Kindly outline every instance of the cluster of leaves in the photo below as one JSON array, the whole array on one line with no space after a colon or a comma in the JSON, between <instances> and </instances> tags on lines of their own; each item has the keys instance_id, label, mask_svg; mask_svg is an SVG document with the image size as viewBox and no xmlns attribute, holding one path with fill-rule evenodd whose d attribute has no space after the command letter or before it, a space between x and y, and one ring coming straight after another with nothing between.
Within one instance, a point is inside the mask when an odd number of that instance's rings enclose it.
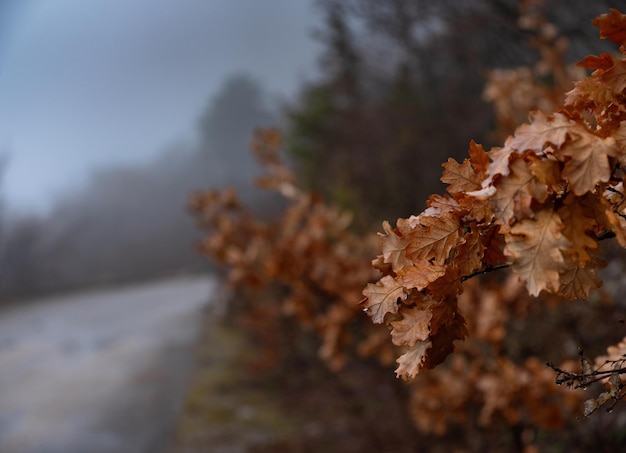
<instances>
[{"instance_id":1,"label":"cluster of leaves","mask_svg":"<svg viewBox=\"0 0 626 453\"><path fill-rule=\"evenodd\" d=\"M379 281L366 287L363 304L375 323L386 323L390 328L393 343L406 349L398 360L397 375L409 380L441 363L454 348L454 341L468 336L468 327L458 302L465 281L472 276L509 266L524 284L530 295L537 296L542 292L555 294L571 300L588 297L590 289L599 287L602 282L595 272L605 265L600 256L599 240L615 237L620 246L626 246L624 185L626 157L626 59L604 54L586 57L579 65L594 71L590 76L576 83L574 89L568 92L562 109L550 115L539 112L530 115L530 123L522 125L500 146L487 151L474 142L470 145L469 156L462 164L450 158L445 164L441 180L448 184L446 196L430 196L427 209L420 215L398 220L395 229L387 222L383 223L382 253L373 264L384 274ZM600 30L600 36L619 44L621 52L626 54L626 17L614 9L592 21Z\"/></svg>"},{"instance_id":2,"label":"cluster of leaves","mask_svg":"<svg viewBox=\"0 0 626 453\"><path fill-rule=\"evenodd\" d=\"M273 220L265 220L243 205L233 190L213 191L197 194L190 205L200 225L208 233L200 245L203 253L226 265L231 283L237 287L263 288L274 287L279 306L266 298L252 296L241 302L247 328L263 332L268 350L266 356L276 361L277 340L271 337L281 327L277 319L295 320L295 330L290 331L290 342L312 330L320 337L319 355L335 370L339 371L349 357L375 356L385 369L392 364L399 350L387 341L388 330L367 322L358 303L364 282L376 280L376 272L369 260L377 247L378 237L357 237L349 228L349 215L322 202L319 197L300 190L293 182L294 174L279 160L280 136L276 130L259 130L253 140L252 149L267 171L257 182L263 187L280 193L288 201L282 214ZM483 427L504 420L505 425L529 425L547 428L561 427L581 401L577 393L555 385L553 374L536 358L512 357L506 344L515 342L507 330L512 320L527 317L532 300L516 280L479 284L478 279L471 279L457 304L469 323L470 341L465 342L451 364L423 375L408 387L409 402L406 406L420 431L442 435L453 425L465 424L478 411L478 426ZM432 315L413 308L406 317L396 316L392 321L394 342L399 343L433 330L432 317L445 317L447 313ZM438 330L445 333L454 330L446 326ZM466 332L465 324L456 324L462 331Z\"/></svg>"},{"instance_id":3,"label":"cluster of leaves","mask_svg":"<svg viewBox=\"0 0 626 453\"><path fill-rule=\"evenodd\" d=\"M358 302L364 283L378 279L368 259L375 253L376 238L360 237L350 231L350 216L295 185L293 173L279 160L280 134L275 130L258 131L251 147L268 173L257 182L264 188L279 192L287 202L281 215L268 221L244 206L232 190L196 194L190 208L207 235L200 247L203 253L227 265L231 282L238 287L275 288L279 305L259 297L242 299L243 310L267 336L272 334L272 319L296 319L291 336L313 331L320 337L320 356L337 371L354 355L376 355L382 363L391 363L399 354L397 375L414 382L403 388L411 394L409 408L416 426L423 432L443 434L453 425L467 427L475 423L480 428L500 423L523 430L528 427L561 428L583 402L582 392L573 391L601 378L609 390L586 403L587 414L607 401L616 401L623 396L622 370L624 348L609 349L610 356L578 373L576 361L555 365L561 386L556 385L553 372L529 352L513 354L524 333L511 328L519 320L538 313L533 296L541 294L550 301L588 297L590 289L602 284L595 271L601 267L599 240L615 237L620 246L625 246L623 185L626 150L624 143L626 61L605 54L584 59L582 66L596 71L567 94L563 109L553 114L535 113L506 140L504 147L487 151L472 141L468 157L462 164L450 158L444 165L442 181L449 185L446 196L432 195L423 214L383 225L382 254L373 263L384 274L377 283L368 283L361 306ZM624 16L614 11L595 20L603 35L622 43L622 36L613 32L622 28ZM442 362L453 349L455 340L467 338L445 364L427 373L419 373ZM393 342L387 342L387 330L363 321L362 307L377 324L386 323ZM510 267L515 272L502 282L490 271ZM525 434L525 446L533 444Z\"/></svg>"},{"instance_id":4,"label":"cluster of leaves","mask_svg":"<svg viewBox=\"0 0 626 453\"><path fill-rule=\"evenodd\" d=\"M276 129L257 130L251 148L256 157L266 170L266 174L258 179L258 184L263 188L280 193L289 202L279 219L265 221L238 201L236 192L231 189L198 193L191 200L190 209L197 219L200 227L209 233L199 246L201 251L229 268L229 279L232 284L256 287L278 285L282 293L281 310L271 316L294 316L303 329L313 329L320 336L322 343L319 355L335 369L343 364L348 346L354 339L348 327L360 312L358 302L363 284L376 276L367 259L375 249L375 240L359 238L349 231L351 216L335 207L327 205L317 196L302 191L295 186L293 173L281 162L278 152L281 146L281 136ZM262 309L263 302L258 302L248 307L257 316ZM366 327L366 331L379 332L371 342L380 344L380 330Z\"/></svg>"}]
</instances>

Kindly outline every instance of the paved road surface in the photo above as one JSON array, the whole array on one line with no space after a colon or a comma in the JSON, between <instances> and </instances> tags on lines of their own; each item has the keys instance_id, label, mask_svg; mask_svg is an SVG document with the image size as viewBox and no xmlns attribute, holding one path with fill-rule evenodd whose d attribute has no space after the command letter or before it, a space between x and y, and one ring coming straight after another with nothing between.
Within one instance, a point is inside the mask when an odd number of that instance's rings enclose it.
<instances>
[{"instance_id":1,"label":"paved road surface","mask_svg":"<svg viewBox=\"0 0 626 453\"><path fill-rule=\"evenodd\" d=\"M171 426L183 395L186 380L191 363L191 347L198 330L201 310L208 302L215 283L210 278L188 277L110 290L102 290L55 298L0 312L0 453L156 453L166 447Z\"/></svg>"}]
</instances>

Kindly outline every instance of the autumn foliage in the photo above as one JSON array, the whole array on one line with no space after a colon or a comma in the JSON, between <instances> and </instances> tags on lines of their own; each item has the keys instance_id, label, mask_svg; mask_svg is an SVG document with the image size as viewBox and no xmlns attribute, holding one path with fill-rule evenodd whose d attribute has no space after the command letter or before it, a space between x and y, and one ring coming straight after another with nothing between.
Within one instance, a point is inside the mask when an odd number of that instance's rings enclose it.
<instances>
[{"instance_id":1,"label":"autumn foliage","mask_svg":"<svg viewBox=\"0 0 626 453\"><path fill-rule=\"evenodd\" d=\"M350 229L351 216L298 187L294 175L280 159L281 135L275 130L257 131L251 147L267 171L258 184L282 195L286 206L280 216L266 221L243 205L232 190L198 193L191 202L191 210L207 235L200 246L202 252L227 266L229 279L236 287L274 288L279 300L278 306L254 298L242 302L248 319L264 320L257 325L271 349L276 332L267 326L272 319L294 319L301 332L313 332L319 340L319 356L339 372L351 358L374 357L385 367L397 360L396 375L410 382L408 409L418 430L441 435L458 426L484 427L502 423L523 431L524 427L561 428L579 412L585 395L579 390L596 381L606 384L606 391L584 403L586 415L609 401L616 402L624 396L623 381L625 342L609 348L607 355L593 362L582 357L547 367L544 360L515 350L521 336L515 337L514 320L546 318L547 310L558 308L561 300L585 299L603 283L596 272L605 266L599 242L612 238L622 247L626 246L626 201L624 191L626 155L626 58L605 54L585 58L578 66L594 72L561 97L557 92L508 137L502 146L488 150L471 141L468 156L462 163L451 158L443 164L442 181L447 184L447 194L431 196L423 213L383 224L378 237L360 237ZM595 20L602 38L613 40L626 55L626 16L613 9ZM488 81L493 93L503 86L495 76ZM545 108L563 99L562 107L551 114ZM520 108L502 103L504 114ZM560 75L575 73L559 63ZM370 264L377 246L381 254ZM503 129L511 118L503 114ZM511 269L507 277L496 270ZM374 323L366 322L364 310Z\"/></svg>"},{"instance_id":2,"label":"autumn foliage","mask_svg":"<svg viewBox=\"0 0 626 453\"><path fill-rule=\"evenodd\" d=\"M503 146L486 151L479 144L471 143L468 157L461 164L450 158L444 165L442 181L448 184L446 196L431 196L426 210L418 216L398 220L394 229L387 223L383 224L382 253L374 264L383 274L382 279L364 289L365 305L374 322L389 322L393 342L408 349L398 360L397 375L412 379L422 370L430 369L442 362L453 349L453 342L467 337L467 323L456 302L464 281L475 275L506 266L516 273L532 295L537 296L543 291L561 295L568 299L587 298L590 290L602 285L596 271L604 266L600 253L599 240L614 236L622 247L626 245L624 216L623 169L626 162L626 106L623 92L626 87L626 60L603 54L598 57L588 57L579 64L595 71L568 92L563 109L550 115L536 112L508 138ZM614 10L594 21L603 36L623 45L619 27L626 28L624 16Z\"/></svg>"}]
</instances>

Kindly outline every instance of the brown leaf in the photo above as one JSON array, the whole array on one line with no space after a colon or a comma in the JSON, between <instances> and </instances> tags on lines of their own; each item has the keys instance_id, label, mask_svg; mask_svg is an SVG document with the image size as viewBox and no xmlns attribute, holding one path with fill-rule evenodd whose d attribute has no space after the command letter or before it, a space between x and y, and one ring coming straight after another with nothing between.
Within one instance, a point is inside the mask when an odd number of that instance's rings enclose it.
<instances>
[{"instance_id":1,"label":"brown leaf","mask_svg":"<svg viewBox=\"0 0 626 453\"><path fill-rule=\"evenodd\" d=\"M432 345L424 364L424 369L431 369L443 362L448 355L454 350L454 341L458 340L462 340L467 337L468 333L466 321L454 305L453 309L445 315L446 323L440 323L439 328L435 330L434 326L437 322L437 312L433 311L433 320L431 320L431 341Z\"/></svg>"},{"instance_id":2,"label":"brown leaf","mask_svg":"<svg viewBox=\"0 0 626 453\"><path fill-rule=\"evenodd\" d=\"M425 215L434 216L438 216L445 212L461 211L463 209L459 202L453 198L448 195L441 196L437 194L432 194L427 201L428 208L424 213Z\"/></svg>"},{"instance_id":3,"label":"brown leaf","mask_svg":"<svg viewBox=\"0 0 626 453\"><path fill-rule=\"evenodd\" d=\"M503 148L494 148L490 150L489 155L491 162L487 170L487 178L484 179L481 184L481 189L469 192L466 194L481 200L485 200L492 196L495 191L493 184L494 180L500 175L506 176L510 173L509 164L509 160L516 150L508 145L512 138L510 136Z\"/></svg>"},{"instance_id":4,"label":"brown leaf","mask_svg":"<svg viewBox=\"0 0 626 453\"><path fill-rule=\"evenodd\" d=\"M531 156L527 156L530 171L536 176L537 180L549 187L553 191L558 191L558 188L561 183L561 170L560 166L561 164L553 155L548 155L544 158L540 158Z\"/></svg>"},{"instance_id":5,"label":"brown leaf","mask_svg":"<svg viewBox=\"0 0 626 453\"><path fill-rule=\"evenodd\" d=\"M499 231L499 227L496 225L481 231L481 240L484 245L484 255L483 259L487 265L496 266L505 263L507 259L503 252L505 244L504 237Z\"/></svg>"},{"instance_id":6,"label":"brown leaf","mask_svg":"<svg viewBox=\"0 0 626 453\"><path fill-rule=\"evenodd\" d=\"M488 153L484 149L482 145L478 144L473 140L471 140L469 149L470 161L473 167L477 173L484 176L485 175L490 162Z\"/></svg>"},{"instance_id":7,"label":"brown leaf","mask_svg":"<svg viewBox=\"0 0 626 453\"><path fill-rule=\"evenodd\" d=\"M609 180L612 171L609 162L609 156L614 156L617 152L615 140L610 137L603 139L592 134L579 127L577 131L578 138L574 141L570 142L562 149L558 151L558 155L566 156L570 158L566 163L562 174L563 178L568 180L571 190L577 195L582 195L588 192L593 192L598 184Z\"/></svg>"},{"instance_id":8,"label":"brown leaf","mask_svg":"<svg viewBox=\"0 0 626 453\"><path fill-rule=\"evenodd\" d=\"M448 267L445 274L438 279L428 285L428 290L434 300L443 302L456 300L456 296L461 293L463 288L461 280L462 275L459 274L459 269L456 267Z\"/></svg>"},{"instance_id":9,"label":"brown leaf","mask_svg":"<svg viewBox=\"0 0 626 453\"><path fill-rule=\"evenodd\" d=\"M595 270L602 268L606 265L606 262L594 256L591 261L587 262L585 266L580 266L570 259L566 257L565 270L561 272L560 277L561 286L558 293L570 300L581 299L588 299L589 295L589 291L593 288L598 288L602 286L602 280L596 275Z\"/></svg>"},{"instance_id":10,"label":"brown leaf","mask_svg":"<svg viewBox=\"0 0 626 453\"><path fill-rule=\"evenodd\" d=\"M485 249L478 229L472 228L469 232L464 235L464 242L458 246L458 254L454 261L454 266L456 266L460 275L465 276L469 275L483 267L483 263L482 261Z\"/></svg>"},{"instance_id":11,"label":"brown leaf","mask_svg":"<svg viewBox=\"0 0 626 453\"><path fill-rule=\"evenodd\" d=\"M592 199L588 197L586 198L576 197L570 194L558 211L564 226L562 232L572 245L572 249L567 252L572 256L573 262L580 266L584 266L591 258L587 249L596 249L598 244L594 234L594 230L597 223L594 217L593 209L590 205Z\"/></svg>"},{"instance_id":12,"label":"brown leaf","mask_svg":"<svg viewBox=\"0 0 626 453\"><path fill-rule=\"evenodd\" d=\"M468 159L464 160L463 164L459 164L455 159L449 158L447 162L443 164L444 170L441 179L442 182L449 184L447 191L452 195L480 189L482 180L482 175L475 171Z\"/></svg>"},{"instance_id":13,"label":"brown leaf","mask_svg":"<svg viewBox=\"0 0 626 453\"><path fill-rule=\"evenodd\" d=\"M419 341L427 341L430 334L430 324L433 314L430 310L414 307L402 310L402 319L398 321L393 321L390 323L392 327L391 334L393 343L398 346L406 345L412 347Z\"/></svg>"},{"instance_id":14,"label":"brown leaf","mask_svg":"<svg viewBox=\"0 0 626 453\"><path fill-rule=\"evenodd\" d=\"M433 345L430 341L418 341L415 345L397 359L398 367L395 372L397 377L400 377L404 380L409 380L415 378L423 366L426 359L427 350Z\"/></svg>"},{"instance_id":15,"label":"brown leaf","mask_svg":"<svg viewBox=\"0 0 626 453\"><path fill-rule=\"evenodd\" d=\"M519 220L533 216L533 212L531 208L531 203L534 198L540 202L544 202L548 195L547 186L538 181L534 174L529 170L528 165L523 159L516 159L510 164L511 174L507 177L503 177L495 184L496 192L492 199L496 207L496 220L503 226L507 227L513 218Z\"/></svg>"},{"instance_id":16,"label":"brown leaf","mask_svg":"<svg viewBox=\"0 0 626 453\"><path fill-rule=\"evenodd\" d=\"M444 213L439 216L419 216L418 223L413 229L405 229L406 226L397 225L401 232L410 242L406 249L407 258L414 260L427 260L439 264L444 264L452 248L458 243L460 236L460 220L452 213Z\"/></svg>"},{"instance_id":17,"label":"brown leaf","mask_svg":"<svg viewBox=\"0 0 626 453\"><path fill-rule=\"evenodd\" d=\"M602 108L611 104L623 109L621 101L624 89L626 89L626 63L622 60L616 60L614 65L610 68L602 71L595 71L591 76L575 83L572 90L566 93L565 106L581 111L590 106L598 106Z\"/></svg>"},{"instance_id":18,"label":"brown leaf","mask_svg":"<svg viewBox=\"0 0 626 453\"><path fill-rule=\"evenodd\" d=\"M537 297L542 290L558 291L560 287L559 274L565 270L564 259L561 250L570 249L571 245L562 233L563 225L561 219L554 211L542 210L536 213L535 219L526 219L515 224L511 229L510 234L505 234L506 245L504 254L512 259L511 265L513 270L520 275L521 279L526 283L529 293Z\"/></svg>"},{"instance_id":19,"label":"brown leaf","mask_svg":"<svg viewBox=\"0 0 626 453\"><path fill-rule=\"evenodd\" d=\"M617 242L623 247L626 247L626 232L623 225L623 220L614 211L614 207L600 194L588 194L588 196L592 196L597 202L590 204L594 211L594 218L597 219L602 227L615 233Z\"/></svg>"},{"instance_id":20,"label":"brown leaf","mask_svg":"<svg viewBox=\"0 0 626 453\"><path fill-rule=\"evenodd\" d=\"M413 261L414 265L408 266L397 272L399 282L407 289L414 288L421 290L426 288L430 284L445 274L445 266L441 264L432 263L426 260L420 259Z\"/></svg>"},{"instance_id":21,"label":"brown leaf","mask_svg":"<svg viewBox=\"0 0 626 453\"><path fill-rule=\"evenodd\" d=\"M613 58L609 53L603 53L599 56L591 55L587 56L581 61L575 64L578 66L584 67L588 69L605 71L613 67L615 62Z\"/></svg>"},{"instance_id":22,"label":"brown leaf","mask_svg":"<svg viewBox=\"0 0 626 453\"><path fill-rule=\"evenodd\" d=\"M592 20L592 23L599 28L601 39L608 39L620 45L626 44L626 16L622 14L615 8L611 8L609 14L603 14Z\"/></svg>"},{"instance_id":23,"label":"brown leaf","mask_svg":"<svg viewBox=\"0 0 626 453\"><path fill-rule=\"evenodd\" d=\"M557 148L561 147L566 141L571 128L575 123L563 114L557 113L551 116L547 116L539 111L530 115L531 120L530 124L524 124L517 128L513 138L507 142L507 146L516 150L520 153L527 150L540 154L547 146L551 145Z\"/></svg>"},{"instance_id":24,"label":"brown leaf","mask_svg":"<svg viewBox=\"0 0 626 453\"><path fill-rule=\"evenodd\" d=\"M398 299L405 299L407 295L403 286L396 281L392 276L384 276L375 284L369 283L363 291L363 295L367 298L364 302L364 306L367 312L371 317L374 323L383 323L386 313L397 313L398 309Z\"/></svg>"},{"instance_id":25,"label":"brown leaf","mask_svg":"<svg viewBox=\"0 0 626 453\"><path fill-rule=\"evenodd\" d=\"M407 239L401 237L395 233L389 222L385 221L383 223L384 234L380 233L379 234L382 238L382 250L384 262L392 265L392 269L396 272L412 264L406 257L406 248L409 243Z\"/></svg>"}]
</instances>

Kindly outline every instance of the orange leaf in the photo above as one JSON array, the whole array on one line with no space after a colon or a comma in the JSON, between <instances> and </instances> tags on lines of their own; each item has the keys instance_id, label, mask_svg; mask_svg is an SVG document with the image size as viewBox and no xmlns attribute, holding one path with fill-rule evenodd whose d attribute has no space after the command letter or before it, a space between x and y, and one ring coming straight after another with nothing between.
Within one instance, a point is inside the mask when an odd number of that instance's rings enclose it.
<instances>
[{"instance_id":1,"label":"orange leaf","mask_svg":"<svg viewBox=\"0 0 626 453\"><path fill-rule=\"evenodd\" d=\"M600 34L600 38L604 39L608 39L620 45L626 44L626 16L622 14L615 8L610 8L610 14L603 14L592 20L592 23L599 28Z\"/></svg>"},{"instance_id":2,"label":"orange leaf","mask_svg":"<svg viewBox=\"0 0 626 453\"><path fill-rule=\"evenodd\" d=\"M484 149L482 145L478 144L473 140L471 140L469 149L470 161L474 168L479 174L484 175L486 172L490 162L488 153Z\"/></svg>"},{"instance_id":3,"label":"orange leaf","mask_svg":"<svg viewBox=\"0 0 626 453\"><path fill-rule=\"evenodd\" d=\"M396 376L400 377L404 380L409 380L415 378L423 366L426 359L427 350L433 345L430 341L419 341L405 353L397 359L398 367L396 370Z\"/></svg>"},{"instance_id":4,"label":"orange leaf","mask_svg":"<svg viewBox=\"0 0 626 453\"><path fill-rule=\"evenodd\" d=\"M454 261L454 265L458 268L460 276L467 276L483 267L482 259L484 254L484 246L481 240L481 237L477 229L472 228L471 231L464 235L464 242L458 246L458 253L456 258Z\"/></svg>"},{"instance_id":5,"label":"orange leaf","mask_svg":"<svg viewBox=\"0 0 626 453\"><path fill-rule=\"evenodd\" d=\"M497 225L489 228L481 232L481 239L484 245L484 255L483 259L487 265L496 266L506 262L506 257L503 252L504 244L504 236L499 232L499 228Z\"/></svg>"},{"instance_id":6,"label":"orange leaf","mask_svg":"<svg viewBox=\"0 0 626 453\"><path fill-rule=\"evenodd\" d=\"M536 156L530 155L525 157L529 160L529 169L537 178L540 182L548 186L554 191L561 183L561 171L560 167L561 163L553 156L549 155L542 159Z\"/></svg>"},{"instance_id":7,"label":"orange leaf","mask_svg":"<svg viewBox=\"0 0 626 453\"><path fill-rule=\"evenodd\" d=\"M445 274L438 279L428 285L428 291L434 300L439 301L451 301L455 300L457 295L461 293L463 288L461 281L461 276L459 273L459 269L455 267L448 267Z\"/></svg>"},{"instance_id":8,"label":"orange leaf","mask_svg":"<svg viewBox=\"0 0 626 453\"><path fill-rule=\"evenodd\" d=\"M535 219L526 219L515 224L511 229L510 234L505 234L506 245L504 254L512 259L512 268L526 284L530 295L537 296L543 290L556 291L560 288L559 275L565 269L564 260L561 250L571 249L571 243L562 235L563 225L561 219L554 211L543 210L536 213Z\"/></svg>"},{"instance_id":9,"label":"orange leaf","mask_svg":"<svg viewBox=\"0 0 626 453\"><path fill-rule=\"evenodd\" d=\"M603 139L579 127L576 132L579 138L569 143L555 155L560 155L572 158L566 162L562 175L569 183L571 190L577 195L582 195L588 192L593 192L599 183L608 181L612 171L609 162L609 156L614 156L617 150L615 140L610 137Z\"/></svg>"},{"instance_id":10,"label":"orange leaf","mask_svg":"<svg viewBox=\"0 0 626 453\"><path fill-rule=\"evenodd\" d=\"M436 216L440 215L444 212L448 212L459 211L462 209L458 201L448 195L443 196L436 194L432 194L427 201L428 209L424 213L425 215Z\"/></svg>"},{"instance_id":11,"label":"orange leaf","mask_svg":"<svg viewBox=\"0 0 626 453\"><path fill-rule=\"evenodd\" d=\"M547 186L539 182L533 173L529 170L528 165L523 159L516 159L510 164L511 174L507 177L501 179L495 184L496 192L492 199L496 208L496 220L507 229L510 222L514 218L518 220L532 217L531 203L534 198L540 202L544 202L548 195Z\"/></svg>"},{"instance_id":12,"label":"orange leaf","mask_svg":"<svg viewBox=\"0 0 626 453\"><path fill-rule=\"evenodd\" d=\"M397 272L399 270L411 265L411 263L406 257L406 248L409 242L407 239L401 237L395 233L388 221L384 221L383 224L384 234L379 233L382 238L382 249L384 262L392 265L392 269Z\"/></svg>"},{"instance_id":13,"label":"orange leaf","mask_svg":"<svg viewBox=\"0 0 626 453\"><path fill-rule=\"evenodd\" d=\"M503 148L492 148L489 153L489 157L491 161L487 173L488 176L483 181L481 185L482 189L470 192L467 194L481 200L485 200L492 196L496 189L492 185L495 178L499 175L505 176L509 174L509 161L512 154L515 153L515 149L509 146L508 145L512 138L510 136Z\"/></svg>"},{"instance_id":14,"label":"orange leaf","mask_svg":"<svg viewBox=\"0 0 626 453\"><path fill-rule=\"evenodd\" d=\"M398 321L393 321L390 323L392 327L391 334L393 343L399 346L406 345L412 347L419 341L427 341L430 334L430 324L433 314L430 310L425 310L415 307L402 310L402 319Z\"/></svg>"},{"instance_id":15,"label":"orange leaf","mask_svg":"<svg viewBox=\"0 0 626 453\"><path fill-rule=\"evenodd\" d=\"M426 260L414 260L415 265L403 268L402 270L398 271L398 280L406 289L414 288L421 290L426 288L430 284L445 274L445 266L441 264L432 263Z\"/></svg>"},{"instance_id":16,"label":"orange leaf","mask_svg":"<svg viewBox=\"0 0 626 453\"><path fill-rule=\"evenodd\" d=\"M606 71L614 66L614 59L609 53L603 53L599 56L590 55L586 57L580 62L575 65L579 66L584 67L588 69Z\"/></svg>"},{"instance_id":17,"label":"orange leaf","mask_svg":"<svg viewBox=\"0 0 626 453\"><path fill-rule=\"evenodd\" d=\"M527 150L540 154L547 146L551 145L557 148L561 147L567 139L571 128L575 123L564 115L560 113L556 113L552 116L548 116L538 111L530 115L531 123L521 125L515 132L514 137L507 142L507 146L517 150L520 153Z\"/></svg>"},{"instance_id":18,"label":"orange leaf","mask_svg":"<svg viewBox=\"0 0 626 453\"><path fill-rule=\"evenodd\" d=\"M364 306L367 312L371 316L373 323L383 323L386 313L397 313L398 309L398 299L405 299L407 295L404 288L391 276L384 276L375 284L369 283L363 291L363 295L367 298L364 302Z\"/></svg>"},{"instance_id":19,"label":"orange leaf","mask_svg":"<svg viewBox=\"0 0 626 453\"><path fill-rule=\"evenodd\" d=\"M595 269L603 268L607 262L595 257L583 267L578 265L570 259L566 259L566 269L562 271L560 276L561 286L558 293L570 300L581 299L588 299L590 289L601 287L603 282L595 273Z\"/></svg>"},{"instance_id":20,"label":"orange leaf","mask_svg":"<svg viewBox=\"0 0 626 453\"><path fill-rule=\"evenodd\" d=\"M591 200L587 198L574 197L570 194L557 212L563 221L564 227L562 232L572 244L572 249L570 253L574 262L578 265L583 266L592 258L586 249L596 249L598 246L597 240L591 236L597 223L594 218L593 208L589 204Z\"/></svg>"},{"instance_id":21,"label":"orange leaf","mask_svg":"<svg viewBox=\"0 0 626 453\"><path fill-rule=\"evenodd\" d=\"M464 160L463 164L459 164L455 159L449 158L447 162L443 164L444 170L441 179L442 182L449 184L447 191L451 194L461 193L480 189L482 179L481 175L475 171L468 159Z\"/></svg>"},{"instance_id":22,"label":"orange leaf","mask_svg":"<svg viewBox=\"0 0 626 453\"><path fill-rule=\"evenodd\" d=\"M413 229L403 231L401 224L398 225L403 235L408 238L410 242L406 249L408 257L413 260L433 260L434 263L443 264L447 258L451 250L457 243L459 239L460 220L451 213L442 213L440 217L434 216L419 216L418 223Z\"/></svg>"},{"instance_id":23,"label":"orange leaf","mask_svg":"<svg viewBox=\"0 0 626 453\"><path fill-rule=\"evenodd\" d=\"M592 76L575 83L575 88L566 93L565 105L580 110L586 109L589 105L604 106L609 104L613 104L623 110L622 94L626 86L626 63L622 60L617 60L612 67L602 71L595 71Z\"/></svg>"}]
</instances>

